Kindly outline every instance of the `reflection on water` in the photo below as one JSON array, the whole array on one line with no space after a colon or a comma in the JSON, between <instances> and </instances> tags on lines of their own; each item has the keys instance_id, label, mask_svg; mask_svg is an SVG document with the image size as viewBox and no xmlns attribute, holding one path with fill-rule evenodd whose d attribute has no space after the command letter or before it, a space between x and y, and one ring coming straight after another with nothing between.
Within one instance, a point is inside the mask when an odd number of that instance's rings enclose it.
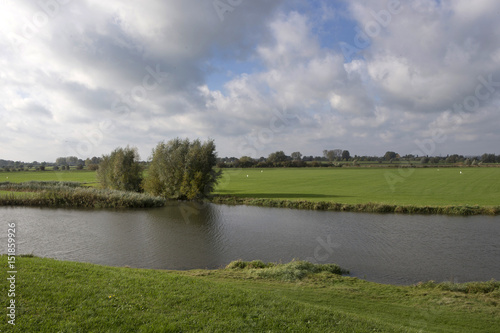
<instances>
[{"instance_id":1,"label":"reflection on water","mask_svg":"<svg viewBox=\"0 0 500 333\"><path fill-rule=\"evenodd\" d=\"M202 206L184 203L157 209L141 210L79 210L24 208L0 208L0 215L5 222L16 222L17 228L18 253L32 253L39 256L117 266L164 269L220 268L236 259L287 262L295 258L321 263L336 263L350 270L352 275L378 282L406 284L429 280L462 282L476 280L500 279L500 217L464 217L385 215L293 210L238 206L228 206L207 204ZM0 237L1 244L6 244L6 231Z\"/></svg>"}]
</instances>

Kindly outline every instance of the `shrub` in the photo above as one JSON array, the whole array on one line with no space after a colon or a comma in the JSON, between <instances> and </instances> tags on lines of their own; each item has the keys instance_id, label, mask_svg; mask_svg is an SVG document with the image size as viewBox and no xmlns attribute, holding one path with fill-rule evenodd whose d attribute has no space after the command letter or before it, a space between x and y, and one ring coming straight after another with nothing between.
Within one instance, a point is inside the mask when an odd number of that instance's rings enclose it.
<instances>
[{"instance_id":1,"label":"shrub","mask_svg":"<svg viewBox=\"0 0 500 333\"><path fill-rule=\"evenodd\" d=\"M109 155L103 156L102 160L97 171L97 178L103 188L108 189L139 192L141 190L142 176L143 169L139 162L139 156L136 148L129 148L128 145L125 149L121 148L117 148Z\"/></svg>"},{"instance_id":2,"label":"shrub","mask_svg":"<svg viewBox=\"0 0 500 333\"><path fill-rule=\"evenodd\" d=\"M166 143L162 142L154 149L144 186L145 191L153 195L157 195L170 199L186 199L191 200L206 197L212 192L221 174L221 170L215 171L217 160L214 141L210 140L208 142L202 143L198 140L191 142L187 139L183 140L177 138Z\"/></svg>"}]
</instances>

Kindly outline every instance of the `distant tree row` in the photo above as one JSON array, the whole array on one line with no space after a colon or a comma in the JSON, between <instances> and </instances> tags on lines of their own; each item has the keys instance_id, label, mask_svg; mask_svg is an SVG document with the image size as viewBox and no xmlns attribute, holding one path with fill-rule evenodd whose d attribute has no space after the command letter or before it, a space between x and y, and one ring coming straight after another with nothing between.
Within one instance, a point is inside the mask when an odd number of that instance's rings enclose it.
<instances>
[{"instance_id":1,"label":"distant tree row","mask_svg":"<svg viewBox=\"0 0 500 333\"><path fill-rule=\"evenodd\" d=\"M323 150L323 156L304 156L299 152L294 152L288 156L283 151L279 151L269 154L268 157L252 158L248 156L244 156L239 158L233 157L229 157L219 158L216 165L221 168L239 168L256 167L260 168L269 167L295 167L318 166L340 166L344 163L349 162L356 165L362 162L387 163L400 162L409 162L413 164L437 164L441 163L452 164L461 163L467 165L477 165L481 163L500 163L500 155L490 154L483 154L482 156L470 157L456 154L452 155L443 156L418 156L410 155L401 156L397 153L393 151L387 151L382 157L374 156L351 156L349 150L336 149L332 150Z\"/></svg>"}]
</instances>

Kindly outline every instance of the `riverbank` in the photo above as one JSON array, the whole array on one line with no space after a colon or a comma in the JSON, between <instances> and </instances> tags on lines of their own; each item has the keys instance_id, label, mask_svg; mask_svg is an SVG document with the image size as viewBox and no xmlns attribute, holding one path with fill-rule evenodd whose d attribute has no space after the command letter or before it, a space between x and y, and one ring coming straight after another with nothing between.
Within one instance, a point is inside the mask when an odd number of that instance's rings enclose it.
<instances>
[{"instance_id":1,"label":"riverbank","mask_svg":"<svg viewBox=\"0 0 500 333\"><path fill-rule=\"evenodd\" d=\"M469 206L445 206L441 207L435 206L416 206L408 205L404 206L383 204L379 203L353 204L344 204L335 202L296 200L282 200L262 198L244 198L233 196L215 196L210 199L211 202L216 204L237 205L244 205L265 207L299 209L346 212L381 213L418 214L438 214L460 216L485 215L500 215L500 206L491 207Z\"/></svg>"},{"instance_id":2,"label":"riverbank","mask_svg":"<svg viewBox=\"0 0 500 333\"><path fill-rule=\"evenodd\" d=\"M228 269L184 271L166 271L111 267L41 258L17 256L16 260L17 278L15 287L16 327L9 326L6 315L0 323L0 330L16 332L55 331L145 331L226 331L231 332L242 331L361 332L482 332L493 331L500 326L500 282L458 284L443 284L425 283L412 286L400 286L382 285L336 274L326 271L312 273L310 268L294 264L263 268L261 263L248 264L234 263ZM7 303L8 286L3 282L0 292L2 302ZM3 268L1 279L7 279L7 257L1 256Z\"/></svg>"},{"instance_id":3,"label":"riverbank","mask_svg":"<svg viewBox=\"0 0 500 333\"><path fill-rule=\"evenodd\" d=\"M54 207L77 208L148 208L161 207L165 205L166 200L162 198L139 193L100 189L86 187L82 187L82 184L77 182L31 181L32 182L16 183L4 182L0 184L0 206Z\"/></svg>"}]
</instances>

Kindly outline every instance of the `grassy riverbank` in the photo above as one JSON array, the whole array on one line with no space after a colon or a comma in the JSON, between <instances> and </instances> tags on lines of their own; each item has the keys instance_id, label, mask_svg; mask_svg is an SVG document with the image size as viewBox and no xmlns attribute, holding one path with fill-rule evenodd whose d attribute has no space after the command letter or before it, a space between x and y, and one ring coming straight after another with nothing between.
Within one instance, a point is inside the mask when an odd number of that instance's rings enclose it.
<instances>
[{"instance_id":1,"label":"grassy riverbank","mask_svg":"<svg viewBox=\"0 0 500 333\"><path fill-rule=\"evenodd\" d=\"M16 257L16 327L9 326L5 315L0 324L0 331L25 332L179 332L197 331L252 332L260 331L331 332L494 332L500 325L500 283L440 284L427 283L414 286L399 286L381 285L327 272L311 273L311 267L295 263L267 268L236 268L211 271L203 270L180 272L106 267L81 263L56 261L51 259ZM0 302L7 305L7 284L1 283ZM1 255L2 268L1 279L6 280L7 258ZM241 263L231 266L241 267Z\"/></svg>"},{"instance_id":2,"label":"grassy riverbank","mask_svg":"<svg viewBox=\"0 0 500 333\"><path fill-rule=\"evenodd\" d=\"M56 182L52 181L38 182L30 181L32 182L16 183L4 182L0 184L0 206L25 206L48 207L95 208L146 208L161 207L165 205L165 199L135 192L129 192L82 187L80 183L74 182Z\"/></svg>"}]
</instances>

